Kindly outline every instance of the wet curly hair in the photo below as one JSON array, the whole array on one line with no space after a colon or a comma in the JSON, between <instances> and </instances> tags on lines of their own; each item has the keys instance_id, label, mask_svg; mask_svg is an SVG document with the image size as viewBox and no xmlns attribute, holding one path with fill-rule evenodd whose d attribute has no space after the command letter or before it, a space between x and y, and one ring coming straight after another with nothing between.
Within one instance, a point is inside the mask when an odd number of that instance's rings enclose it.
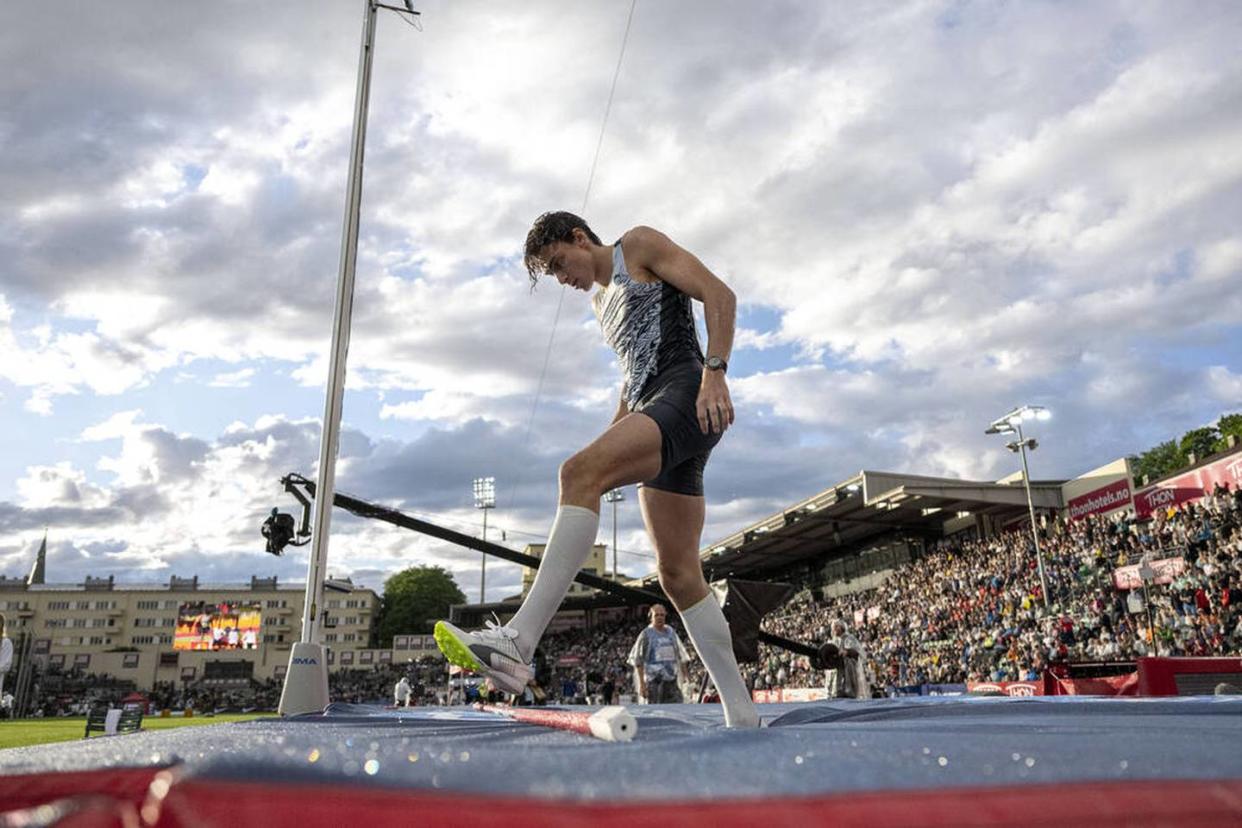
<instances>
[{"instance_id":1,"label":"wet curly hair","mask_svg":"<svg viewBox=\"0 0 1242 828\"><path fill-rule=\"evenodd\" d=\"M537 256L541 250L548 245L557 242L572 242L574 229L582 229L590 240L597 245L603 244L583 219L572 213L564 211L544 212L537 218L527 235L525 247L524 263L530 277L532 291L537 283L539 276L547 272L545 262Z\"/></svg>"}]
</instances>

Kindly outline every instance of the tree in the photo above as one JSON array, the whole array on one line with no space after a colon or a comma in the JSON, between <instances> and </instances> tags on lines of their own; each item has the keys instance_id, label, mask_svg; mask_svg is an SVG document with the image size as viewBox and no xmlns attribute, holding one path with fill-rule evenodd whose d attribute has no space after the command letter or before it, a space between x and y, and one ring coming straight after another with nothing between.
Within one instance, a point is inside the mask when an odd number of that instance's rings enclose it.
<instances>
[{"instance_id":1,"label":"tree","mask_svg":"<svg viewBox=\"0 0 1242 828\"><path fill-rule=\"evenodd\" d=\"M1154 481L1176 471L1186 464L1186 458L1179 448L1176 442L1171 440L1153 447L1138 457L1138 462L1135 467L1135 475L1141 480L1145 476Z\"/></svg>"},{"instance_id":2,"label":"tree","mask_svg":"<svg viewBox=\"0 0 1242 828\"><path fill-rule=\"evenodd\" d=\"M381 604L381 617L378 624L380 648L392 647L393 635L430 633L435 620L447 617L450 605L465 603L465 596L447 570L437 566L419 566L406 569L386 579Z\"/></svg>"},{"instance_id":3,"label":"tree","mask_svg":"<svg viewBox=\"0 0 1242 828\"><path fill-rule=\"evenodd\" d=\"M1221 436L1215 447L1217 451L1224 451L1227 447L1226 437L1232 435L1238 443L1242 443L1242 413L1235 413L1222 416L1215 427Z\"/></svg>"},{"instance_id":4,"label":"tree","mask_svg":"<svg viewBox=\"0 0 1242 828\"><path fill-rule=\"evenodd\" d=\"M1201 460L1213 454L1215 445L1220 437L1215 427L1204 427L1188 431L1181 439L1179 447L1182 455L1188 459L1189 455L1193 454L1197 460Z\"/></svg>"}]
</instances>

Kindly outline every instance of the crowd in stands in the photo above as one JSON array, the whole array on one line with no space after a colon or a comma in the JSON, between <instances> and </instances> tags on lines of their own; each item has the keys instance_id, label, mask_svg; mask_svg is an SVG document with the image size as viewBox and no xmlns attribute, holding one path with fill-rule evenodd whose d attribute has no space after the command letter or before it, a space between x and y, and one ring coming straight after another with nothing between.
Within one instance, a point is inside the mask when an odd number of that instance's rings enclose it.
<instances>
[{"instance_id":1,"label":"crowd in stands","mask_svg":"<svg viewBox=\"0 0 1242 828\"><path fill-rule=\"evenodd\" d=\"M103 702L117 703L127 695L135 691L135 683L131 680L122 680L106 675L98 675L77 669L67 670L51 669L35 678L33 689L34 706L27 714L37 717L77 716L86 715L93 705Z\"/></svg>"},{"instance_id":2,"label":"crowd in stands","mask_svg":"<svg viewBox=\"0 0 1242 828\"><path fill-rule=\"evenodd\" d=\"M185 683L158 680L150 690L144 691L151 711L194 711L198 713L272 711L277 709L283 685L283 679L269 678L214 682L204 681ZM445 663L441 658L429 657L403 665L385 664L373 668L341 669L329 673L329 696L334 701L361 703L392 703L394 684L404 675L411 681L413 704L433 704L445 702ZM117 707L136 690L135 682L77 670L62 671L53 669L37 675L32 696L36 701L27 715L38 717L82 716L99 703Z\"/></svg>"},{"instance_id":3,"label":"crowd in stands","mask_svg":"<svg viewBox=\"0 0 1242 828\"><path fill-rule=\"evenodd\" d=\"M426 657L404 664L383 664L370 667L347 669L343 668L329 674L329 696L335 702L393 704L395 685L403 675L408 679L411 687L411 705L442 704L446 696L447 676L444 659L437 657Z\"/></svg>"},{"instance_id":4,"label":"crowd in stands","mask_svg":"<svg viewBox=\"0 0 1242 828\"><path fill-rule=\"evenodd\" d=\"M1054 521L1041 528L1041 545L1048 595L1046 609L1030 526L987 539L941 542L925 556L892 572L880 588L819 602L806 592L764 624L768 630L798 640L824 640L829 620L837 616L849 623L867 648L872 676L883 686L1036 679L1050 663L1070 661L1122 661L1145 655L1200 656L1242 653L1242 492L1220 487L1202 501L1158 512L1150 521L1138 522L1129 511L1107 519L1093 516L1075 522ZM1175 557L1183 557L1186 569L1169 584L1150 586L1151 622L1144 606L1128 604L1129 593L1115 588L1112 574L1118 566ZM813 686L822 680L804 659L765 647L755 686Z\"/></svg>"}]
</instances>

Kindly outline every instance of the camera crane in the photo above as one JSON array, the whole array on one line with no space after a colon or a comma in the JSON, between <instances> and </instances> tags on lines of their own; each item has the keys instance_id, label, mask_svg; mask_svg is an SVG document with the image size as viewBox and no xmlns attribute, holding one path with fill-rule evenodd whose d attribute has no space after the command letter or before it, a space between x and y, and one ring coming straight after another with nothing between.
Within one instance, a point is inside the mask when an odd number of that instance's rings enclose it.
<instances>
[{"instance_id":1,"label":"camera crane","mask_svg":"<svg viewBox=\"0 0 1242 828\"><path fill-rule=\"evenodd\" d=\"M764 615L785 602L793 591L790 585L732 579L725 579L728 586L723 608L732 635L735 654L740 662L758 661L757 644L761 642L810 658L814 669L830 669L840 662L832 644L818 646L802 643L763 631L760 624ZM334 491L333 504L359 517L379 520L526 567L539 568L540 559L492 542L449 529L389 508ZM268 540L268 552L280 556L286 546L303 546L309 541L311 520L316 484L300 474L290 473L281 479L282 486L302 505L300 526L292 516L275 509L263 525L263 534ZM574 581L614 596L630 606L660 602L672 606L662 591L628 586L582 570L575 575Z\"/></svg>"}]
</instances>

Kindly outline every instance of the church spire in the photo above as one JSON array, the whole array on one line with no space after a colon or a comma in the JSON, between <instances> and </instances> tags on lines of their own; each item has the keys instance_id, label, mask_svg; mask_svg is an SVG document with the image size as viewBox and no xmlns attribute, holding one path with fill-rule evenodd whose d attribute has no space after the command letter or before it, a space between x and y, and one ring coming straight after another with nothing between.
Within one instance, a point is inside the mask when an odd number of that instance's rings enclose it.
<instances>
[{"instance_id":1,"label":"church spire","mask_svg":"<svg viewBox=\"0 0 1242 828\"><path fill-rule=\"evenodd\" d=\"M37 556L27 581L27 585L40 584L45 584L45 579L47 540L47 530L45 527L45 534L41 545L38 551Z\"/></svg>"}]
</instances>

